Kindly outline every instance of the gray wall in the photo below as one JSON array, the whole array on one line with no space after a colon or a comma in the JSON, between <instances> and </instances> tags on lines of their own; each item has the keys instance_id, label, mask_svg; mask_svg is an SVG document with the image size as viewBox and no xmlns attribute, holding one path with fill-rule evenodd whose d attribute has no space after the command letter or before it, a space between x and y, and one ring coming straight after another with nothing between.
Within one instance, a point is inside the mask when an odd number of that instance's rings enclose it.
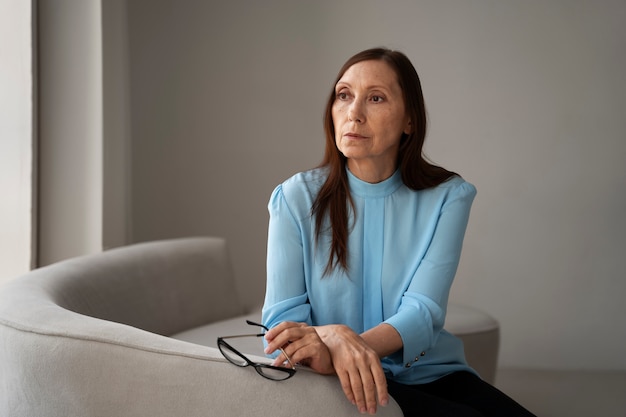
<instances>
[{"instance_id":1,"label":"gray wall","mask_svg":"<svg viewBox=\"0 0 626 417\"><path fill-rule=\"evenodd\" d=\"M38 167L38 212L37 259L38 265L45 265L74 256L101 251L103 236L103 124L102 115L103 111L102 48L101 6L98 0L80 1L70 0L38 1L37 12L37 71Z\"/></svg>"},{"instance_id":2,"label":"gray wall","mask_svg":"<svg viewBox=\"0 0 626 417\"><path fill-rule=\"evenodd\" d=\"M251 282L243 291L249 305L260 304L264 292L267 201L274 186L295 172L315 166L323 155L322 110L336 72L347 56L367 47L382 45L400 49L410 56L421 75L431 123L427 151L432 160L460 173L480 190L470 220L463 257L452 297L454 301L480 307L494 315L502 324L502 367L626 369L625 280L626 192L626 82L626 4L621 1L361 1L236 1L226 2L131 0L127 8L130 99L130 241L190 235L218 235L228 238L237 275Z\"/></svg>"}]
</instances>

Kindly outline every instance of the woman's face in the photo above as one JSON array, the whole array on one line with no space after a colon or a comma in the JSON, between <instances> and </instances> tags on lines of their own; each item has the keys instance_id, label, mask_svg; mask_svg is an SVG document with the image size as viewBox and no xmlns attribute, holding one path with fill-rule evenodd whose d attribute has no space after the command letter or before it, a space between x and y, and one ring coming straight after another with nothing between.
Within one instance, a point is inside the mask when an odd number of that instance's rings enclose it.
<instances>
[{"instance_id":1,"label":"woman's face","mask_svg":"<svg viewBox=\"0 0 626 417\"><path fill-rule=\"evenodd\" d=\"M410 121L406 111L402 92L395 72L386 62L379 60L369 60L357 63L348 68L335 86L335 101L332 107L332 118L335 131L336 146L347 159L348 167L353 174L365 181L374 182L382 181L392 175L396 168L397 158L402 133L410 133Z\"/></svg>"}]
</instances>

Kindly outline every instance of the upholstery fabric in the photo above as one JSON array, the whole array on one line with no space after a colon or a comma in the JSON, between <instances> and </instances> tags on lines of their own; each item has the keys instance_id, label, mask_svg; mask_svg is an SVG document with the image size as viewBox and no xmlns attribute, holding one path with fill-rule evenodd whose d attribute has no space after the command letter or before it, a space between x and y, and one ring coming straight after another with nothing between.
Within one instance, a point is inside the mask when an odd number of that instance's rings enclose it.
<instances>
[{"instance_id":1,"label":"upholstery fabric","mask_svg":"<svg viewBox=\"0 0 626 417\"><path fill-rule=\"evenodd\" d=\"M187 238L138 244L60 262L14 279L0 289L0 416L21 417L152 416L287 416L356 416L361 414L345 399L337 377L319 375L303 369L286 382L267 381L249 368L239 368L226 361L216 347L216 336L258 333L258 328L246 325L245 318L260 321L260 311L245 312L238 296L225 242L218 238ZM464 340L468 362L487 380L495 370L498 342L498 322L474 309L450 306L446 327ZM263 361L262 344L257 338L246 338L234 343L253 360ZM379 409L377 416L403 416L393 399L387 407Z\"/></svg>"},{"instance_id":2,"label":"upholstery fabric","mask_svg":"<svg viewBox=\"0 0 626 417\"><path fill-rule=\"evenodd\" d=\"M139 244L66 261L40 269L14 279L0 289L0 416L22 417L123 416L292 416L356 416L361 414L344 397L337 379L303 370L287 381L275 382L264 379L249 368L239 368L227 362L216 348L174 339L168 335L246 315L236 293L225 242L217 238L190 238ZM379 409L380 416L402 416L399 406L393 400L388 407Z\"/></svg>"},{"instance_id":3,"label":"upholstery fabric","mask_svg":"<svg viewBox=\"0 0 626 417\"><path fill-rule=\"evenodd\" d=\"M500 328L499 324L493 317L478 309L467 306L451 303L448 307L447 316L445 327L451 333L463 340L466 359L469 364L478 372L482 379L494 385L495 380L500 341Z\"/></svg>"}]
</instances>

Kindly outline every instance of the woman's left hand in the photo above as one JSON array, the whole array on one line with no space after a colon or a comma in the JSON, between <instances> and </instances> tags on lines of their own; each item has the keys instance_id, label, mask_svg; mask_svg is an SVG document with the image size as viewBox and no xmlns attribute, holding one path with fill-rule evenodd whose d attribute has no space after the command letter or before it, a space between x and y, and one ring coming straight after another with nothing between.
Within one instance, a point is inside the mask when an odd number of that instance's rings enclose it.
<instances>
[{"instance_id":1,"label":"woman's left hand","mask_svg":"<svg viewBox=\"0 0 626 417\"><path fill-rule=\"evenodd\" d=\"M375 414L377 407L377 397L379 405L386 406L389 401L386 378L377 352L368 345L363 338L347 326L343 325L329 325L316 327L321 339L329 350L336 374L339 378L345 395L358 408L361 413L367 412L371 414Z\"/></svg>"},{"instance_id":2,"label":"woman's left hand","mask_svg":"<svg viewBox=\"0 0 626 417\"><path fill-rule=\"evenodd\" d=\"M321 374L337 374L346 397L362 412L375 413L377 408L377 402L384 406L389 402L386 379L378 354L357 334L348 327L343 325L332 325L312 327L304 323L284 322L269 330L264 336L268 344L265 352L269 354L281 348L287 353L292 362L302 364ZM282 366L287 361L282 352L274 361L274 366Z\"/></svg>"}]
</instances>

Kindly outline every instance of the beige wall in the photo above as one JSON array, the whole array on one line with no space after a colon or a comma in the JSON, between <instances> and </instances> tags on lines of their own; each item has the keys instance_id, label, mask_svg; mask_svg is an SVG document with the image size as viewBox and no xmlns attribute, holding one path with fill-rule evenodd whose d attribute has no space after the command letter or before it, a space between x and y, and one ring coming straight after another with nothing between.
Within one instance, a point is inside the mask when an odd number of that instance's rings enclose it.
<instances>
[{"instance_id":1,"label":"beige wall","mask_svg":"<svg viewBox=\"0 0 626 417\"><path fill-rule=\"evenodd\" d=\"M26 272L30 269L32 260L31 251L32 239L34 231L32 219L33 213L33 182L34 174L32 169L33 151L33 66L31 50L33 42L31 27L31 18L32 8L30 2L19 0L0 1L0 284L12 277Z\"/></svg>"},{"instance_id":2,"label":"beige wall","mask_svg":"<svg viewBox=\"0 0 626 417\"><path fill-rule=\"evenodd\" d=\"M267 201L274 186L293 173L317 165L323 149L321 121L324 101L337 69L348 56L367 47L383 45L401 49L411 57L421 75L431 122L427 150L432 159L461 174L479 187L453 300L482 308L495 316L502 324L501 365L543 368L626 368L625 304L626 282L623 266L626 230L626 117L626 56L624 52L626 5L619 1L396 1L279 1L187 2L156 0L128 1L130 76L132 209L130 239L136 241L187 235L221 235L229 240L236 274L252 281L244 290L249 304L260 303L263 296Z\"/></svg>"}]
</instances>

